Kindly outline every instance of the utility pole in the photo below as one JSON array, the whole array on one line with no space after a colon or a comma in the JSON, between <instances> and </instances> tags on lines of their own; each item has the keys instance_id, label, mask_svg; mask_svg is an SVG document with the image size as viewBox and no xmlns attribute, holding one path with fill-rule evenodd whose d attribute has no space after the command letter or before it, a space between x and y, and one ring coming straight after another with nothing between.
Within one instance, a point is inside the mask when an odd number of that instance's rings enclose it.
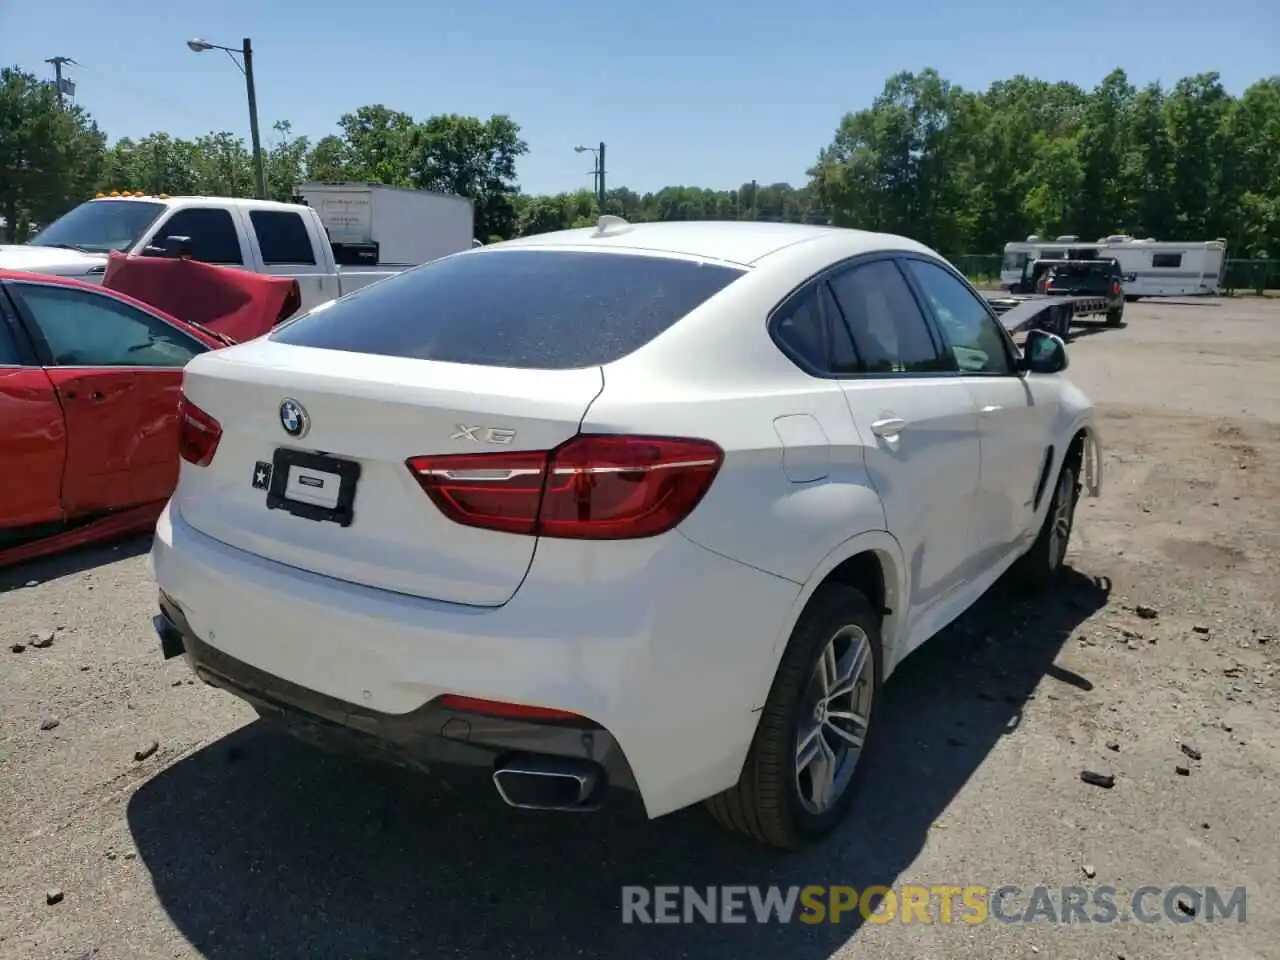
<instances>
[{"instance_id":1,"label":"utility pole","mask_svg":"<svg viewBox=\"0 0 1280 960\"><path fill-rule=\"evenodd\" d=\"M74 94L74 83L69 80L64 82L63 73L63 67L68 64L77 65L73 59L61 55L46 59L45 63L53 65L55 76L55 87L58 99L59 107L64 107L64 94L68 92Z\"/></svg>"},{"instance_id":2,"label":"utility pole","mask_svg":"<svg viewBox=\"0 0 1280 960\"><path fill-rule=\"evenodd\" d=\"M606 145L603 141L599 143L597 158L597 174L598 206L602 214L604 212L604 208L606 193L606 184L605 179L606 175L605 158Z\"/></svg>"},{"instance_id":3,"label":"utility pole","mask_svg":"<svg viewBox=\"0 0 1280 960\"><path fill-rule=\"evenodd\" d=\"M606 194L606 185L605 178L606 174L605 159L606 144L601 141L596 149L582 145L578 145L573 148L576 153L592 152L595 161L592 172L595 193L598 209L603 213Z\"/></svg>"}]
</instances>

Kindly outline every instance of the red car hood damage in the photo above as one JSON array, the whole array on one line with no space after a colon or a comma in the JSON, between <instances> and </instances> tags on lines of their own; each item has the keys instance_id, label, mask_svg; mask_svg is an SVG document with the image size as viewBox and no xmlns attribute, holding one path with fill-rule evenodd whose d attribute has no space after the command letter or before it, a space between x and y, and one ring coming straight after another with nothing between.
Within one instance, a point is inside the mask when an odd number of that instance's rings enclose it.
<instances>
[{"instance_id":1,"label":"red car hood damage","mask_svg":"<svg viewBox=\"0 0 1280 960\"><path fill-rule=\"evenodd\" d=\"M177 318L200 325L239 342L250 340L262 335L297 312L301 304L299 285L295 279L262 275L239 269L213 265L191 260L131 256L112 252L103 281L104 287L130 296Z\"/></svg>"}]
</instances>

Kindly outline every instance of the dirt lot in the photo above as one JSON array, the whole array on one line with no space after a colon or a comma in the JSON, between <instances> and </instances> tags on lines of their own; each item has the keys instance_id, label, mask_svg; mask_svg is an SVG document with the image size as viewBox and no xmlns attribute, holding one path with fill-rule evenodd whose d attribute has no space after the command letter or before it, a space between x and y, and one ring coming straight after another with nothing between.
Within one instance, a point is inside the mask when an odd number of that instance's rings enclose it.
<instances>
[{"instance_id":1,"label":"dirt lot","mask_svg":"<svg viewBox=\"0 0 1280 960\"><path fill-rule=\"evenodd\" d=\"M1274 958L1280 955L1280 854L1274 803L1280 795L1280 614L1280 302L1132 303L1126 329L1081 332L1070 348L1073 378L1101 404L1107 449L1104 497L1083 503L1064 589L1047 599L1025 600L1000 587L901 669L882 704L896 743L878 758L852 822L827 846L783 858L727 838L696 808L650 824L626 803L613 816L528 816L503 808L483 777L443 783L369 769L312 752L263 730L239 701L192 683L182 662L163 663L148 623L154 606L143 541L0 573L0 958L155 958L488 957L893 958ZM1034 886L1115 886L1122 916L1130 893L1142 885L1247 888L1247 923L1173 911L1161 922L926 924L889 923L693 925L638 927L619 923L622 884L887 884L1019 885L1003 913L1025 911ZM1083 768L1116 776L1111 790L1081 782Z\"/></svg>"}]
</instances>

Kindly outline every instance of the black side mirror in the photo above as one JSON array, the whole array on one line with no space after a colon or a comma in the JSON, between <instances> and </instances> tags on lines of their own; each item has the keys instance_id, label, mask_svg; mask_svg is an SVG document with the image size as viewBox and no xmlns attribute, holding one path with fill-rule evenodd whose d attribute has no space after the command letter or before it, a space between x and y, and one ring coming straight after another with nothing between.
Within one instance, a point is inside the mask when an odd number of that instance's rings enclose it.
<instances>
[{"instance_id":1,"label":"black side mirror","mask_svg":"<svg viewBox=\"0 0 1280 960\"><path fill-rule=\"evenodd\" d=\"M192 254L191 238L187 236L167 236L164 241L164 245L167 256L175 258L190 258Z\"/></svg>"},{"instance_id":2,"label":"black side mirror","mask_svg":"<svg viewBox=\"0 0 1280 960\"><path fill-rule=\"evenodd\" d=\"M1042 374L1057 374L1067 369L1069 362L1065 343L1060 337L1042 330L1034 329L1027 334L1019 367L1021 371Z\"/></svg>"},{"instance_id":3,"label":"black side mirror","mask_svg":"<svg viewBox=\"0 0 1280 960\"><path fill-rule=\"evenodd\" d=\"M143 251L143 255L151 257L179 259L191 256L191 238L186 236L166 236L159 245L153 243L146 246Z\"/></svg>"}]
</instances>

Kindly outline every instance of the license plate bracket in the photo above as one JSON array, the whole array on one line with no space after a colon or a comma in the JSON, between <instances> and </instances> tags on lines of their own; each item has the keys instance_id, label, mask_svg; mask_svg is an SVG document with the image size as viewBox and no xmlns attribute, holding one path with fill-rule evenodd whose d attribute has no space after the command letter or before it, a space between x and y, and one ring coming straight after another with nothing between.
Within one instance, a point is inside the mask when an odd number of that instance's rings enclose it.
<instances>
[{"instance_id":1,"label":"license plate bracket","mask_svg":"<svg viewBox=\"0 0 1280 960\"><path fill-rule=\"evenodd\" d=\"M273 457L271 478L266 500L267 509L279 509L297 517L319 522L332 522L344 527L350 526L354 518L354 498L362 467L358 462L336 458L325 454L301 451L283 447L276 450ZM332 479L338 483L333 505L317 502L307 502L289 496L291 479L303 485L294 489L310 488L320 490Z\"/></svg>"}]
</instances>

